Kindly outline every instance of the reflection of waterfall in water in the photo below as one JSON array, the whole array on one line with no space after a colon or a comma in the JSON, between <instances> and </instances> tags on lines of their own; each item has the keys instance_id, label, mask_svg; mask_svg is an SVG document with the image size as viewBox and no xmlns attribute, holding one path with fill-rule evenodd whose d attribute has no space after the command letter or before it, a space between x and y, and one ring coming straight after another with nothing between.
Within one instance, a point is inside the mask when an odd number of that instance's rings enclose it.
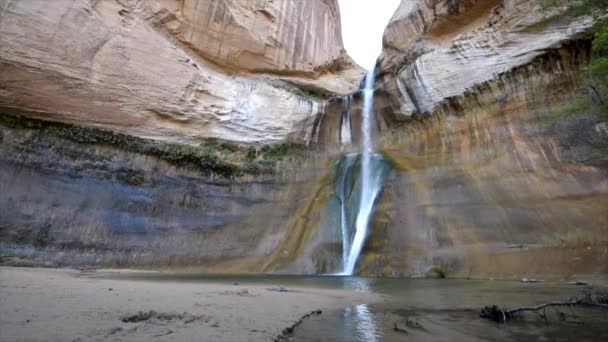
<instances>
[{"instance_id":1,"label":"reflection of waterfall in water","mask_svg":"<svg viewBox=\"0 0 608 342\"><path fill-rule=\"evenodd\" d=\"M348 336L352 334L349 340L356 341L374 342L379 340L380 334L374 316L371 312L366 304L362 304L354 307L347 307L344 312L345 325L348 330L345 335Z\"/></svg>"},{"instance_id":2,"label":"reflection of waterfall in water","mask_svg":"<svg viewBox=\"0 0 608 342\"><path fill-rule=\"evenodd\" d=\"M373 143L372 130L373 114L374 70L372 69L366 74L364 92L364 107L362 115L361 135L362 139L362 153L358 155L348 155L343 158L338 165L338 172L336 194L341 203L341 220L343 275L352 275L356 262L363 247L367 234L368 226L374 203L382 187L383 181L388 169L380 154L373 153ZM353 177L353 166L359 162L358 196L353 198L356 181ZM350 213L351 208L357 208L356 213ZM349 219L356 214L356 220ZM343 127L345 121L343 113ZM352 229L353 223L355 230Z\"/></svg>"}]
</instances>

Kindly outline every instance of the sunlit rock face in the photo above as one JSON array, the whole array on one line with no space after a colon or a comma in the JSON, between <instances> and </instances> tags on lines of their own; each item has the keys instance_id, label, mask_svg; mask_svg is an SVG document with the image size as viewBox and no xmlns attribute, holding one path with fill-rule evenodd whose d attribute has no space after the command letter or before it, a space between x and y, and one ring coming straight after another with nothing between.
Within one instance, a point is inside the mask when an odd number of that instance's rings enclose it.
<instances>
[{"instance_id":1,"label":"sunlit rock face","mask_svg":"<svg viewBox=\"0 0 608 342\"><path fill-rule=\"evenodd\" d=\"M343 54L341 33L336 1L296 1L292 0L262 1L213 0L209 1L183 0L156 0L146 2L153 12L158 14L162 23L176 38L190 46L198 52L219 64L227 65L246 70L267 70L289 72L312 73L333 63Z\"/></svg>"},{"instance_id":2,"label":"sunlit rock face","mask_svg":"<svg viewBox=\"0 0 608 342\"><path fill-rule=\"evenodd\" d=\"M146 5L159 17L162 24L173 36L203 56L220 65L253 72L266 72L318 78L319 85L340 93L345 93L353 90L361 75L360 69L356 67L343 48L337 0L324 1L320 0L307 1L287 0L272 1L258 0L253 1L223 0L202 1L196 0L149 0Z\"/></svg>"},{"instance_id":3,"label":"sunlit rock face","mask_svg":"<svg viewBox=\"0 0 608 342\"><path fill-rule=\"evenodd\" d=\"M320 112L320 96L353 90L362 71L343 55L336 3L332 1L276 1L268 4L233 1L156 1L148 0L112 1L108 0L92 1L6 1L0 1L0 107L24 115L87 126L101 127L136 136L192 144L211 138L251 143L285 141L303 131L308 120ZM350 76L341 79L340 72ZM259 72L255 75L244 75L249 72Z\"/></svg>"}]
</instances>

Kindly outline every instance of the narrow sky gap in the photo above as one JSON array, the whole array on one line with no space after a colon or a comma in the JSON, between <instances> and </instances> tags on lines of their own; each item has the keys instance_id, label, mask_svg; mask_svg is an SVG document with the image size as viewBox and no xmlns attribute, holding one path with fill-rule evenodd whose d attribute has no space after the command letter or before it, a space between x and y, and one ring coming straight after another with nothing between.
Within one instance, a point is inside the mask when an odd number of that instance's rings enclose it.
<instances>
[{"instance_id":1,"label":"narrow sky gap","mask_svg":"<svg viewBox=\"0 0 608 342\"><path fill-rule=\"evenodd\" d=\"M360 65L367 70L371 69L380 53L382 48L382 37L384 29L398 6L400 0L339 0L343 39L345 47L350 56Z\"/></svg>"}]
</instances>

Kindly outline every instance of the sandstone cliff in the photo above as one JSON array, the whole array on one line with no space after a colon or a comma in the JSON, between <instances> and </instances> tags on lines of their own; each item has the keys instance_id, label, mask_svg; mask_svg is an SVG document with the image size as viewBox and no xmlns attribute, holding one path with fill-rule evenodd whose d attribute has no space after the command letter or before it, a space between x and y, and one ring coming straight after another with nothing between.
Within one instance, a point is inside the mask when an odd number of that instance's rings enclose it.
<instances>
[{"instance_id":1,"label":"sandstone cliff","mask_svg":"<svg viewBox=\"0 0 608 342\"><path fill-rule=\"evenodd\" d=\"M318 77L325 73L328 77L326 81L336 84L344 80L336 76L335 72L350 71L344 69L351 67L350 59L343 49L340 25L340 17L336 0L324 1L301 1L287 0L271 1L259 0L246 2L234 0L195 1L191 0L156 0L146 2L162 25L176 38L203 56L221 65L254 72L279 73ZM355 80L347 80L340 90L347 92L361 75L357 72L354 76Z\"/></svg>"},{"instance_id":2,"label":"sandstone cliff","mask_svg":"<svg viewBox=\"0 0 608 342\"><path fill-rule=\"evenodd\" d=\"M340 33L338 8L335 1L294 1L250 2L219 0L215 1L104 0L96 1L57 0L52 2L39 0L19 2L4 0L0 2L0 108L15 114L94 127L100 127L136 136L192 144L211 138L243 142L268 142L285 141L302 129L308 119L318 113L324 96L355 90L361 71L343 51Z\"/></svg>"}]
</instances>

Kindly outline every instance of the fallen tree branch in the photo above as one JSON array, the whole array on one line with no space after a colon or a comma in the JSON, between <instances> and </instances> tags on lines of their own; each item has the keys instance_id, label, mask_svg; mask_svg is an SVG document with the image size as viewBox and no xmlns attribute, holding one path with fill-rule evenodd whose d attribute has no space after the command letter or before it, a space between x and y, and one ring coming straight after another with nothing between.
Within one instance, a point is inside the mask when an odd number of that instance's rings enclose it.
<instances>
[{"instance_id":1,"label":"fallen tree branch","mask_svg":"<svg viewBox=\"0 0 608 342\"><path fill-rule=\"evenodd\" d=\"M531 307L522 307L507 311L507 314L512 315L519 312L528 311L538 311L548 307L557 306L572 306L580 304L582 304L582 301L576 300L570 300L572 301L558 302L554 302L546 303L539 305Z\"/></svg>"},{"instance_id":2,"label":"fallen tree branch","mask_svg":"<svg viewBox=\"0 0 608 342\"><path fill-rule=\"evenodd\" d=\"M534 312L543 310L549 307L568 306L578 306L576 305L604 308L608 308L608 290L603 288L595 287L588 287L583 291L584 296L579 299L575 298L565 301L551 302L529 307L521 307L510 310L504 310L498 305L487 306L482 308L479 317L497 322L506 322L510 319L512 319L519 313L527 311Z\"/></svg>"}]
</instances>

